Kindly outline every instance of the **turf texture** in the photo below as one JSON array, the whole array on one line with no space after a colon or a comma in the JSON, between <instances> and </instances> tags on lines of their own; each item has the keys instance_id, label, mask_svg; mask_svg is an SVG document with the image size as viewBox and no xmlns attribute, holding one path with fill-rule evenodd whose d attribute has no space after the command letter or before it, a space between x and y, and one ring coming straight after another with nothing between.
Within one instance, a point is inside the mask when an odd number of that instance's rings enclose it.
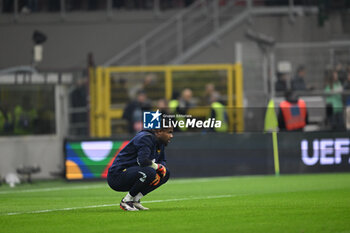
<instances>
[{"instance_id":1,"label":"turf texture","mask_svg":"<svg viewBox=\"0 0 350 233\"><path fill-rule=\"evenodd\" d=\"M245 232L254 233L258 232L279 233L287 232L306 233L319 232L342 233L350 233L350 173L341 174L283 175L278 177L268 176L226 177L191 179L174 179L142 199L144 205L152 209L148 211L129 212L123 211L119 208L120 199L126 194L112 191L105 182L67 182L63 181L45 182L38 182L31 185L24 184L12 189L4 185L0 187L0 233L15 232L46 232L50 233L61 232L162 232L170 233L175 232Z\"/></svg>"}]
</instances>

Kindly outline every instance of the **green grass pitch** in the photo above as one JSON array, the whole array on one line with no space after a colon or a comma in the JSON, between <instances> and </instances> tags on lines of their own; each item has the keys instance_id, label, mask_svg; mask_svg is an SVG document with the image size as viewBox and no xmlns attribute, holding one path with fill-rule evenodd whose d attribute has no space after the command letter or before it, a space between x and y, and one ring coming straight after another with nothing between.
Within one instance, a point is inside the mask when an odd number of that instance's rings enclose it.
<instances>
[{"instance_id":1,"label":"green grass pitch","mask_svg":"<svg viewBox=\"0 0 350 233\"><path fill-rule=\"evenodd\" d=\"M27 233L32 232L44 232L48 233L61 232L168 232L245 232L254 233L258 232L277 233L291 232L296 233L319 233L323 232L338 233L350 233L350 174L343 174L285 175L279 177L267 176L227 177L192 179L172 179L164 186L143 198L144 205L152 209L148 211L128 212L122 211L119 207L119 201L126 194L115 192L109 188L105 182L66 182L62 181L48 182L38 182L32 185L21 185L13 189L4 185L0 187L0 233L15 232Z\"/></svg>"}]
</instances>

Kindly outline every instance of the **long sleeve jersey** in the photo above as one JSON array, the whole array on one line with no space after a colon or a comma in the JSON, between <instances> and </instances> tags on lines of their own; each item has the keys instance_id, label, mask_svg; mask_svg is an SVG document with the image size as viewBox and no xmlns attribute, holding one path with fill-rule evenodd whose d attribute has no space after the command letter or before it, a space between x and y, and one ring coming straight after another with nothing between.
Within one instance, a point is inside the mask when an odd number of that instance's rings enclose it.
<instances>
[{"instance_id":1,"label":"long sleeve jersey","mask_svg":"<svg viewBox=\"0 0 350 233\"><path fill-rule=\"evenodd\" d=\"M115 159L113 163L109 169L109 172L121 171L128 167L137 166L143 166L141 167L150 166L154 162L166 165L165 155L164 148L164 144L160 143L156 137L153 131L149 130L142 130L133 138L131 140L119 153Z\"/></svg>"}]
</instances>

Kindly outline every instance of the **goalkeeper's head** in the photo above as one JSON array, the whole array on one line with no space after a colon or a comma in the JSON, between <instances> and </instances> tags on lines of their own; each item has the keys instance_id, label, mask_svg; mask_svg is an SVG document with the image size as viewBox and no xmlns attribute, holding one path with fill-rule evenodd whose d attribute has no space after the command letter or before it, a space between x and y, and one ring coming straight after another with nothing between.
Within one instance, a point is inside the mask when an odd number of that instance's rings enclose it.
<instances>
[{"instance_id":1,"label":"goalkeeper's head","mask_svg":"<svg viewBox=\"0 0 350 233\"><path fill-rule=\"evenodd\" d=\"M155 135L160 142L166 146L167 146L169 142L170 142L173 137L173 127L168 127L170 128L154 129L153 128L153 133L154 131Z\"/></svg>"}]
</instances>

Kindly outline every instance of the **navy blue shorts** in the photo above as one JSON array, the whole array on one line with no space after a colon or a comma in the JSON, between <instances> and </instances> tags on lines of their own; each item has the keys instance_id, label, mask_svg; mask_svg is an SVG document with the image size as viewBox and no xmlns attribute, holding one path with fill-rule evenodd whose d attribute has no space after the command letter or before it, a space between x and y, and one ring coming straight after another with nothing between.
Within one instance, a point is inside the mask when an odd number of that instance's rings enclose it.
<instances>
[{"instance_id":1,"label":"navy blue shorts","mask_svg":"<svg viewBox=\"0 0 350 233\"><path fill-rule=\"evenodd\" d=\"M132 196L133 196L140 192L144 195L152 191L168 181L170 174L168 168L165 176L161 178L159 183L156 185L150 185L155 180L156 176L156 170L151 167L146 167L134 166L128 168L123 171L113 172L108 172L107 179L108 184L112 189L116 191L120 191L124 192L129 191Z\"/></svg>"}]
</instances>

